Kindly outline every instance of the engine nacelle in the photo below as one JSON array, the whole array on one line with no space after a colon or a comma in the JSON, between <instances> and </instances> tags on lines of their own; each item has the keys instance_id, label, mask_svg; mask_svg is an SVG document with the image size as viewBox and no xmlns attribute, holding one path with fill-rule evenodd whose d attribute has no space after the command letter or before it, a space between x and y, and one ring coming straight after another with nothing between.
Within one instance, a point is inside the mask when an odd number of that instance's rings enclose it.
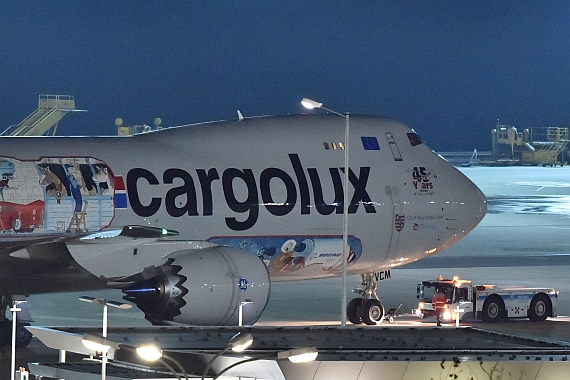
<instances>
[{"instance_id":1,"label":"engine nacelle","mask_svg":"<svg viewBox=\"0 0 570 380\"><path fill-rule=\"evenodd\" d=\"M169 261L164 265L157 268L157 275L149 279L136 282L128 288L123 290L126 299L135 303L145 314L145 318L155 324L164 324L172 322L194 325L213 325L234 326L238 325L240 302L246 299L252 302L242 305L242 320L244 325L251 325L257 321L267 304L270 292L270 284L269 275L266 267L260 258L248 252L234 248L218 246L199 250L185 250L169 255Z\"/></svg>"}]
</instances>

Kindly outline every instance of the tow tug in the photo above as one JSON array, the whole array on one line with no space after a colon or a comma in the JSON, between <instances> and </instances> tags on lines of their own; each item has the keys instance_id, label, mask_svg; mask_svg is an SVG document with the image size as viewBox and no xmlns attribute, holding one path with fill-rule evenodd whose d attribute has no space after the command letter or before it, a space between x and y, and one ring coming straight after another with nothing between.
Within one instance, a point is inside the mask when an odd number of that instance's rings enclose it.
<instances>
[{"instance_id":1,"label":"tow tug","mask_svg":"<svg viewBox=\"0 0 570 380\"><path fill-rule=\"evenodd\" d=\"M432 298L438 288L447 296L446 310L443 315L444 319L450 321L455 320L459 313L459 320L480 319L485 322L497 322L503 319L512 318L528 318L533 321L543 321L548 317L557 317L557 299L558 293L552 288L533 288L517 286L472 285L472 281L460 279L456 276L451 279L445 279L440 275L437 280L424 281L417 285L417 294L418 306L415 312L417 317L435 316L432 304Z\"/></svg>"}]
</instances>

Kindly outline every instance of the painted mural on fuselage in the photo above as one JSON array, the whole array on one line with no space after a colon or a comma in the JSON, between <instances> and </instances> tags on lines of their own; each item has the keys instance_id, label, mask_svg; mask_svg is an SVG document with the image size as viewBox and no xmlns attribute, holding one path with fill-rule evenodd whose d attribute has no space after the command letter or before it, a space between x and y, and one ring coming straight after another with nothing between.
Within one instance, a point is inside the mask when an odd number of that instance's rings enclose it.
<instances>
[{"instance_id":1,"label":"painted mural on fuselage","mask_svg":"<svg viewBox=\"0 0 570 380\"><path fill-rule=\"evenodd\" d=\"M58 158L42 158L36 161L25 161L0 156L0 230L3 236L23 236L33 234L56 234L61 233L99 231L110 225L116 209L126 208L126 190L121 176L114 176L110 168L101 160L90 157ZM213 237L207 240L217 245L232 246L249 251L260 257L271 273L285 275L297 272L305 273L310 266L312 271L331 273L337 271L342 264L342 236L312 236ZM363 252L360 240L352 235L348 238L348 265L356 262ZM351 172L352 182L358 184L358 177ZM335 204L329 212L342 208ZM341 184L336 182L336 188L340 190ZM340 179L340 174L336 174L333 179ZM356 212L357 207L353 204L352 212ZM359 193L355 185L355 196Z\"/></svg>"},{"instance_id":2,"label":"painted mural on fuselage","mask_svg":"<svg viewBox=\"0 0 570 380\"><path fill-rule=\"evenodd\" d=\"M270 273L277 275L291 275L297 272L304 274L308 271L324 272L331 274L339 270L342 264L343 246L342 236L265 236L244 238L236 237L215 237L208 240L213 243L219 245L231 246L252 252L262 259ZM347 262L349 266L357 261L362 253L362 246L361 241L353 236L348 236L348 253Z\"/></svg>"},{"instance_id":3,"label":"painted mural on fuselage","mask_svg":"<svg viewBox=\"0 0 570 380\"><path fill-rule=\"evenodd\" d=\"M36 161L23 161L7 157L0 157L0 236L24 236L28 234L44 234L98 231L109 225L114 215L114 191L113 174L105 163L97 159L89 157L59 158L42 158Z\"/></svg>"}]
</instances>

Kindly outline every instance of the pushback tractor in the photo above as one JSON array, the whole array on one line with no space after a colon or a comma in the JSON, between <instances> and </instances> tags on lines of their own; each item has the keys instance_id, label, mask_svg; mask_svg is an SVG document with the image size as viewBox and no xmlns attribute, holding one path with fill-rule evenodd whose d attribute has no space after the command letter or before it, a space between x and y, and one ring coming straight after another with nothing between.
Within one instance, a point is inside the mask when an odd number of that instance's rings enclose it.
<instances>
[{"instance_id":1,"label":"pushback tractor","mask_svg":"<svg viewBox=\"0 0 570 380\"><path fill-rule=\"evenodd\" d=\"M445 320L455 321L458 313L460 320L479 319L485 322L497 322L503 319L514 318L528 318L533 321L543 321L548 317L557 317L557 292L551 288L538 288L515 286L475 285L469 280L462 280L457 277L450 279L444 279L440 276L437 280L425 281L417 285L418 307L415 314L420 317L433 316L435 314L432 304L432 298L438 289L445 294L447 298L446 309L443 316Z\"/></svg>"}]
</instances>

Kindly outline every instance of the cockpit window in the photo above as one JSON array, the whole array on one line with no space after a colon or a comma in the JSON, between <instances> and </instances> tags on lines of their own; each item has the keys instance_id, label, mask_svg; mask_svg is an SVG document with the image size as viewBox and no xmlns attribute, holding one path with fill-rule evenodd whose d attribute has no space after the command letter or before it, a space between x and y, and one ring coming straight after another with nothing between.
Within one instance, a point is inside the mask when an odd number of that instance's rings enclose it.
<instances>
[{"instance_id":1,"label":"cockpit window","mask_svg":"<svg viewBox=\"0 0 570 380\"><path fill-rule=\"evenodd\" d=\"M423 144L423 140L414 132L410 133L407 133L407 136L412 146L416 146L422 144Z\"/></svg>"}]
</instances>

